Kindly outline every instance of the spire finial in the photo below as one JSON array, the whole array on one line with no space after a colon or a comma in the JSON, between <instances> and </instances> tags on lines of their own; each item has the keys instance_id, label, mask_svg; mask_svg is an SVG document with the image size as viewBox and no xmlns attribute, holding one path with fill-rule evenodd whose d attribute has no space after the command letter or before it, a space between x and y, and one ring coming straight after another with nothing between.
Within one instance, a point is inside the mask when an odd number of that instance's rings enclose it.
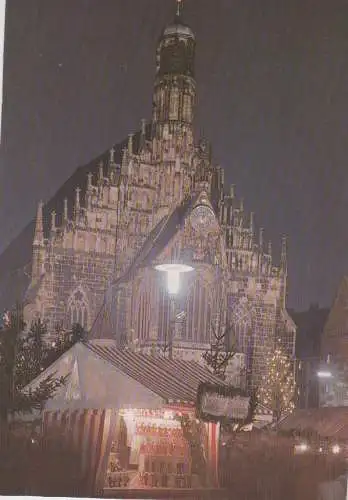
<instances>
[{"instance_id":1,"label":"spire finial","mask_svg":"<svg viewBox=\"0 0 348 500\"><path fill-rule=\"evenodd\" d=\"M90 171L87 175L87 188L89 191L92 187L92 179L93 175Z\"/></svg>"},{"instance_id":2,"label":"spire finial","mask_svg":"<svg viewBox=\"0 0 348 500\"><path fill-rule=\"evenodd\" d=\"M273 257L272 256L272 243L270 240L268 243L268 252L269 256Z\"/></svg>"},{"instance_id":3,"label":"spire finial","mask_svg":"<svg viewBox=\"0 0 348 500\"><path fill-rule=\"evenodd\" d=\"M262 254L263 250L264 236L264 228L261 227L259 230L259 248Z\"/></svg>"},{"instance_id":4,"label":"spire finial","mask_svg":"<svg viewBox=\"0 0 348 500\"><path fill-rule=\"evenodd\" d=\"M251 212L250 215L250 230L253 234L254 230L254 219L255 215L254 212Z\"/></svg>"},{"instance_id":5,"label":"spire finial","mask_svg":"<svg viewBox=\"0 0 348 500\"><path fill-rule=\"evenodd\" d=\"M68 220L68 199L66 198L64 198L64 221L67 222Z\"/></svg>"},{"instance_id":6,"label":"spire finial","mask_svg":"<svg viewBox=\"0 0 348 500\"><path fill-rule=\"evenodd\" d=\"M99 163L99 182L102 183L104 178L104 163L102 159Z\"/></svg>"},{"instance_id":7,"label":"spire finial","mask_svg":"<svg viewBox=\"0 0 348 500\"><path fill-rule=\"evenodd\" d=\"M287 238L285 235L282 237L281 244L281 267L285 272L287 269Z\"/></svg>"},{"instance_id":8,"label":"spire finial","mask_svg":"<svg viewBox=\"0 0 348 500\"><path fill-rule=\"evenodd\" d=\"M54 232L56 231L56 212L54 209L51 213L51 231Z\"/></svg>"},{"instance_id":9,"label":"spire finial","mask_svg":"<svg viewBox=\"0 0 348 500\"><path fill-rule=\"evenodd\" d=\"M146 134L146 119L142 119L141 122L141 133L144 137Z\"/></svg>"},{"instance_id":10,"label":"spire finial","mask_svg":"<svg viewBox=\"0 0 348 500\"><path fill-rule=\"evenodd\" d=\"M128 136L128 151L131 156L133 153L133 140L134 134L130 133Z\"/></svg>"},{"instance_id":11,"label":"spire finial","mask_svg":"<svg viewBox=\"0 0 348 500\"><path fill-rule=\"evenodd\" d=\"M176 15L177 18L180 18L181 16L183 4L183 0L176 0L177 4Z\"/></svg>"},{"instance_id":12,"label":"spire finial","mask_svg":"<svg viewBox=\"0 0 348 500\"><path fill-rule=\"evenodd\" d=\"M113 147L112 147L109 152L110 156L110 160L109 158L110 163L114 163L115 148Z\"/></svg>"},{"instance_id":13,"label":"spire finial","mask_svg":"<svg viewBox=\"0 0 348 500\"><path fill-rule=\"evenodd\" d=\"M76 187L75 192L75 207L76 211L79 211L80 209L80 195L81 189L78 187Z\"/></svg>"},{"instance_id":14,"label":"spire finial","mask_svg":"<svg viewBox=\"0 0 348 500\"><path fill-rule=\"evenodd\" d=\"M43 222L43 205L44 205L42 201L39 201L37 209L34 238L34 244L39 245L43 244L44 239Z\"/></svg>"},{"instance_id":15,"label":"spire finial","mask_svg":"<svg viewBox=\"0 0 348 500\"><path fill-rule=\"evenodd\" d=\"M125 176L127 168L128 150L125 146L122 151L122 164L121 166L122 172Z\"/></svg>"}]
</instances>

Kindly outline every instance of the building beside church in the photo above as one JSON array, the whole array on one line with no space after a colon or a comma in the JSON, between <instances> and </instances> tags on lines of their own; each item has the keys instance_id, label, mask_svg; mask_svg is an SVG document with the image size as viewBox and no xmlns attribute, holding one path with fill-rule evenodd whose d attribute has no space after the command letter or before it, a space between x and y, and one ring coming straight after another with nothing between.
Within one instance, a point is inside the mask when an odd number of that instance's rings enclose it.
<instances>
[{"instance_id":1,"label":"building beside church","mask_svg":"<svg viewBox=\"0 0 348 500\"><path fill-rule=\"evenodd\" d=\"M196 41L193 31L183 21L179 3L175 21L164 29L157 46L152 116L150 123L143 121L139 133L130 136L122 149L115 146L101 156L86 177L85 189L76 186L73 206L61 199L61 209L50 212L50 230L45 229L44 218L48 215L42 203L38 206L33 247L31 279L25 298L25 319L30 323L37 315L46 320L52 332L58 324L68 328L79 322L93 339L113 339L118 343L131 345L145 352L164 352L168 339L168 331L173 327L172 338L173 357L200 361L202 354L214 340L213 330L231 324L234 337L225 340L236 343L241 365L236 369L239 374L244 359L253 384L260 382L266 354L272 350L276 338L281 338L290 356L294 355L296 327L286 311L287 258L285 238L281 244L281 259L279 265L274 262L271 243L265 243L263 228L256 232L253 214L245 210L243 200L236 197L234 187L227 187L224 178L224 170L213 162L211 146L205 139L196 140L194 130L196 83L194 70ZM188 262L195 270L182 276L180 292L175 302L174 327L171 320L170 301L163 276L154 266L169 262Z\"/></svg>"},{"instance_id":2,"label":"building beside church","mask_svg":"<svg viewBox=\"0 0 348 500\"><path fill-rule=\"evenodd\" d=\"M341 281L324 327L321 344L321 361L320 372L325 376L319 377L320 383L320 406L348 406L348 277L344 276Z\"/></svg>"},{"instance_id":3,"label":"building beside church","mask_svg":"<svg viewBox=\"0 0 348 500\"><path fill-rule=\"evenodd\" d=\"M319 407L319 381L318 372L320 367L321 353L321 341L323 330L328 318L329 312L329 308L322 308L317 304L311 304L307 310L301 311L288 310L297 327L296 334L296 378L297 386L299 391L297 407L302 409L315 408Z\"/></svg>"}]
</instances>

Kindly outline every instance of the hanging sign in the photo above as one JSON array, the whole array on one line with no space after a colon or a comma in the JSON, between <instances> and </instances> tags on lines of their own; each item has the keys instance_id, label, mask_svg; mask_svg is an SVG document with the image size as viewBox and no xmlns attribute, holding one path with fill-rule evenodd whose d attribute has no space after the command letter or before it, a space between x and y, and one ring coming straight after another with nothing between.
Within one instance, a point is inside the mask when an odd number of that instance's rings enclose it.
<instances>
[{"instance_id":1,"label":"hanging sign","mask_svg":"<svg viewBox=\"0 0 348 500\"><path fill-rule=\"evenodd\" d=\"M220 421L241 422L247 422L251 421L252 415L252 410L251 397L238 388L233 388L220 385L201 383L198 388L196 409L199 418L205 421L211 421L216 422Z\"/></svg>"}]
</instances>

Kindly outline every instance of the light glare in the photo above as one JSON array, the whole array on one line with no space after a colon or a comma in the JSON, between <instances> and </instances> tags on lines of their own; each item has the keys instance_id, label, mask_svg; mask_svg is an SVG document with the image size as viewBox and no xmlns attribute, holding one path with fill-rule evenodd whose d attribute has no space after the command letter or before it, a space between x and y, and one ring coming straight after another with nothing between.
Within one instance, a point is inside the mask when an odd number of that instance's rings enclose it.
<instances>
[{"instance_id":1,"label":"light glare","mask_svg":"<svg viewBox=\"0 0 348 500\"><path fill-rule=\"evenodd\" d=\"M167 273L167 282L168 292L171 294L176 294L179 292L180 286L180 275L178 271L174 270L169 270Z\"/></svg>"},{"instance_id":2,"label":"light glare","mask_svg":"<svg viewBox=\"0 0 348 500\"><path fill-rule=\"evenodd\" d=\"M332 373L329 371L319 371L317 374L318 377L321 378L330 378L332 377Z\"/></svg>"},{"instance_id":3,"label":"light glare","mask_svg":"<svg viewBox=\"0 0 348 500\"><path fill-rule=\"evenodd\" d=\"M302 443L296 444L294 448L295 453L304 453L309 450L309 447L307 443L303 442Z\"/></svg>"},{"instance_id":4,"label":"light glare","mask_svg":"<svg viewBox=\"0 0 348 500\"><path fill-rule=\"evenodd\" d=\"M178 293L180 288L180 273L184 273L188 272L193 271L193 267L184 264L172 263L167 264L163 264L155 266L156 270L167 273L167 286L169 294L173 294L174 295Z\"/></svg>"}]
</instances>

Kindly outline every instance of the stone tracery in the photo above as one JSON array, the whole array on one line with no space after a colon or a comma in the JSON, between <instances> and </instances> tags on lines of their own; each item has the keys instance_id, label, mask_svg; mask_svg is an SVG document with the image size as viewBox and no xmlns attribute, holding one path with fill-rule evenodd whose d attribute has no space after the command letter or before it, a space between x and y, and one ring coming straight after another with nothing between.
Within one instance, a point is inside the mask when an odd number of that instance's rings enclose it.
<instances>
[{"instance_id":1,"label":"stone tracery","mask_svg":"<svg viewBox=\"0 0 348 500\"><path fill-rule=\"evenodd\" d=\"M89 325L89 320L88 301L85 294L83 290L79 287L73 292L68 300L67 315L67 325L70 329L74 324L78 324L87 330Z\"/></svg>"}]
</instances>

